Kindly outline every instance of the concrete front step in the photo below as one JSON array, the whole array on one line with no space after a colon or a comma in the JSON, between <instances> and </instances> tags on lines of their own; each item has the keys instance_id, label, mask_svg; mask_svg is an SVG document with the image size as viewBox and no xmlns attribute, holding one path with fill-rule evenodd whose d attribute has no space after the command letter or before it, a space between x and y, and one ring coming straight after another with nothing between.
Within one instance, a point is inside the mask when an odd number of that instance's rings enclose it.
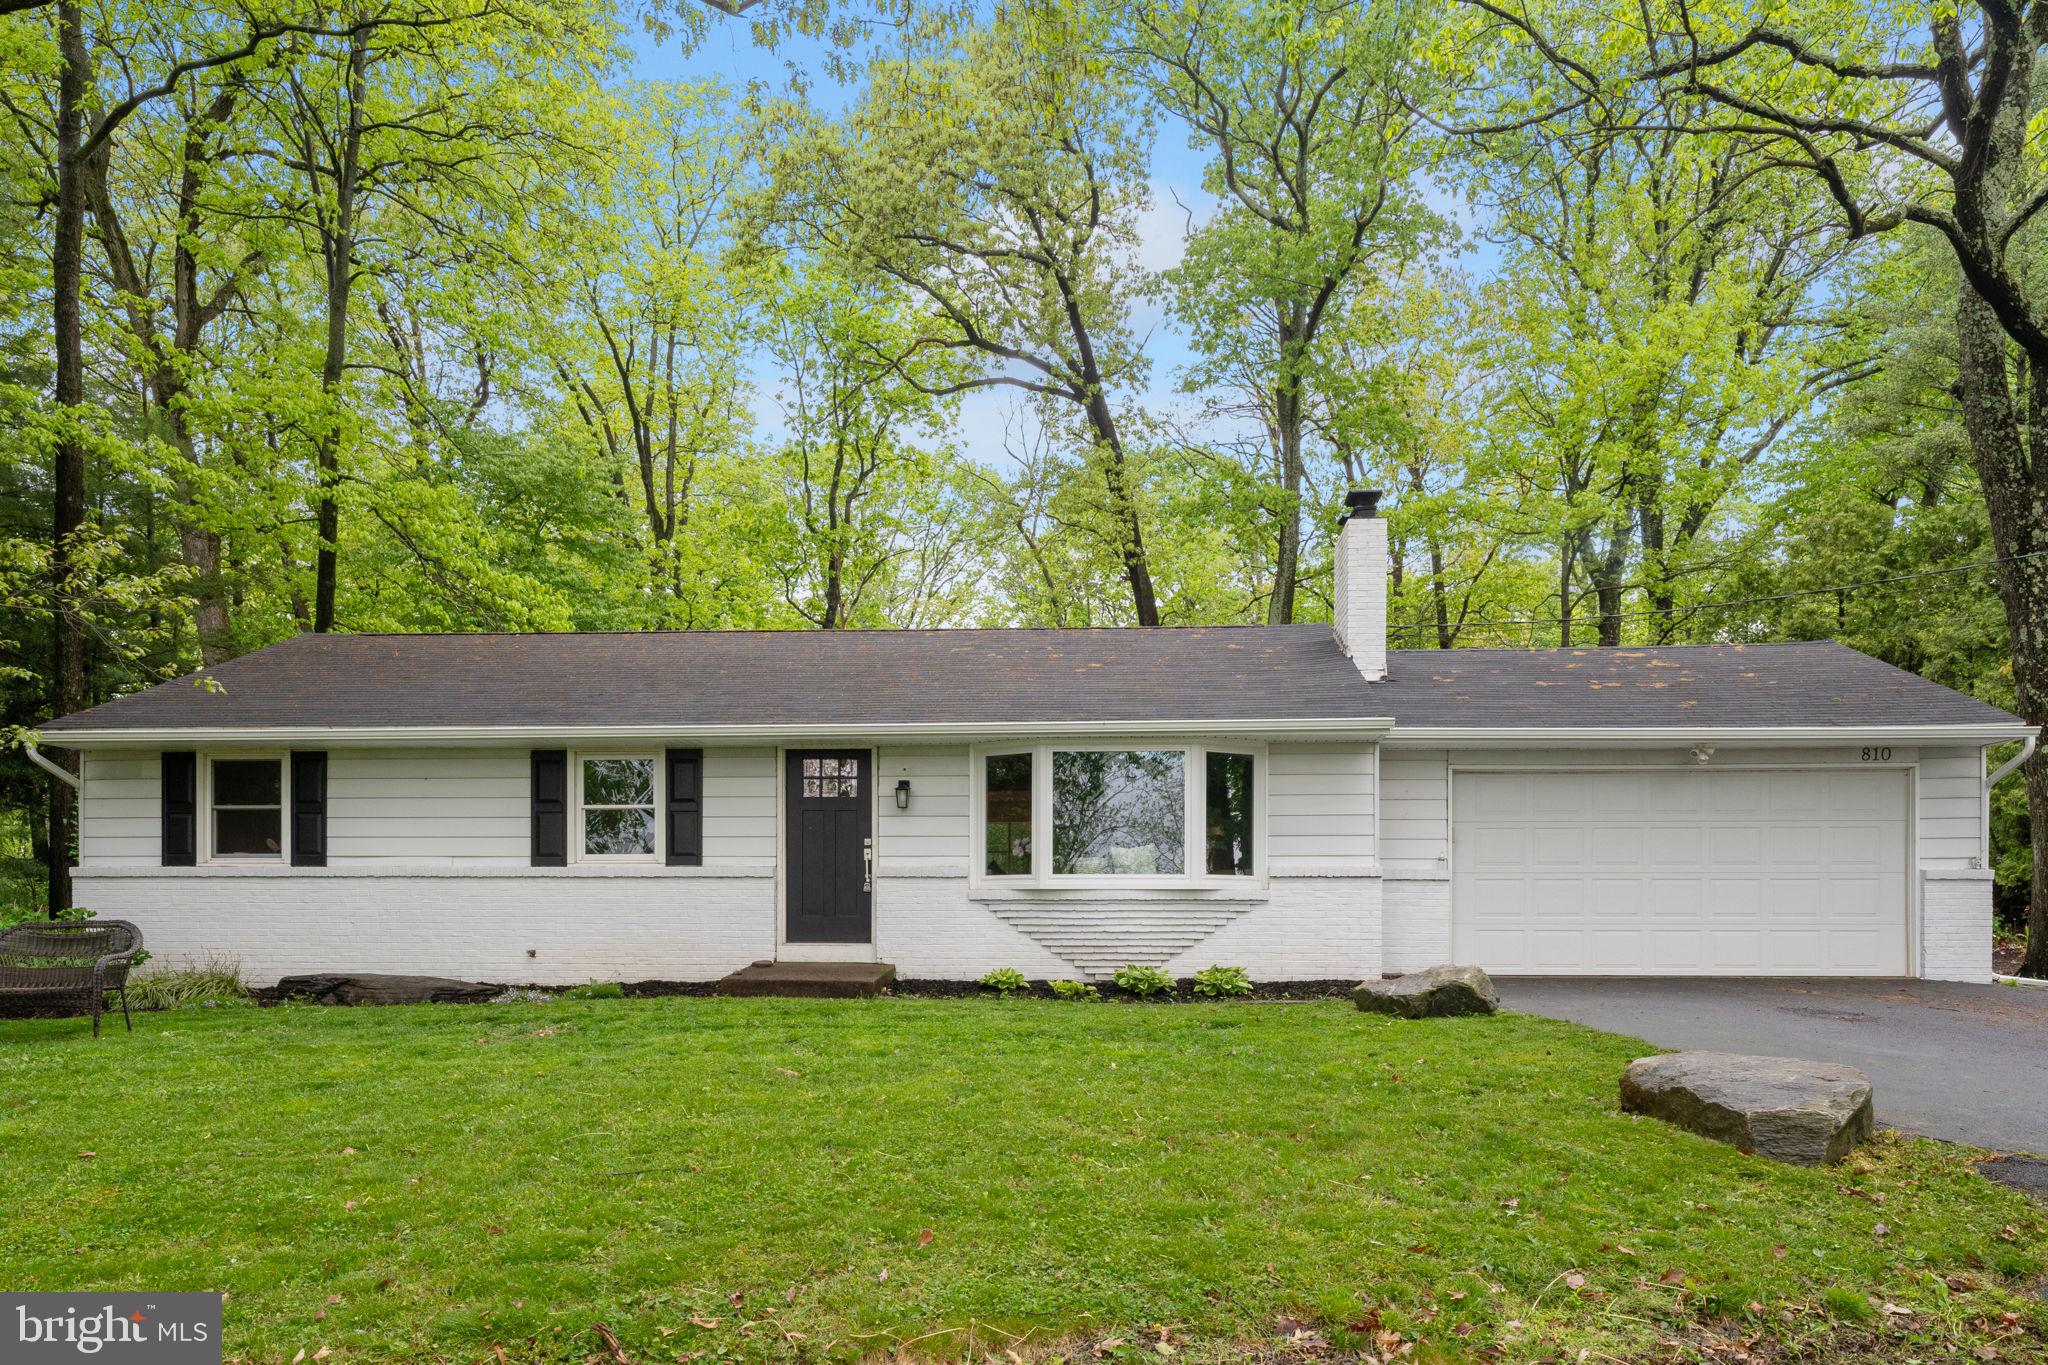
<instances>
[{"instance_id":1,"label":"concrete front step","mask_svg":"<svg viewBox=\"0 0 2048 1365\"><path fill-rule=\"evenodd\" d=\"M718 981L715 993L726 996L821 998L854 998L875 997L897 977L893 964L865 962L758 961Z\"/></svg>"}]
</instances>

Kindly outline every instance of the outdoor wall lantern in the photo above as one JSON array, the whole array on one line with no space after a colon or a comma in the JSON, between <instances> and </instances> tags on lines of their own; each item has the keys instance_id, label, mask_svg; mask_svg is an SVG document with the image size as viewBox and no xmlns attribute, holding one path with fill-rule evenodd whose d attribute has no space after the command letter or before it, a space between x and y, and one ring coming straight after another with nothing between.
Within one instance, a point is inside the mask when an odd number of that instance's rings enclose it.
<instances>
[{"instance_id":1,"label":"outdoor wall lantern","mask_svg":"<svg viewBox=\"0 0 2048 1365\"><path fill-rule=\"evenodd\" d=\"M900 810L907 810L910 804L911 792L911 784L909 778L901 778L896 784L894 790L896 807Z\"/></svg>"}]
</instances>

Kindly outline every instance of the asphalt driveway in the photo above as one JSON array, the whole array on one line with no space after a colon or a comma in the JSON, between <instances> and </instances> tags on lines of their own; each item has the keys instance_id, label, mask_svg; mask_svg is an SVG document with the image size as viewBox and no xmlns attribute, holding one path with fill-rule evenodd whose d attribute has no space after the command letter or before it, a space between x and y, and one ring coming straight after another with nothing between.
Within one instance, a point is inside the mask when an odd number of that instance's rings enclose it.
<instances>
[{"instance_id":1,"label":"asphalt driveway","mask_svg":"<svg viewBox=\"0 0 2048 1365\"><path fill-rule=\"evenodd\" d=\"M1912 980L1663 978L1659 979L1507 978L1496 981L1506 1007L1642 1038L1662 1047L1798 1057L1857 1066L1872 1077L1877 1122L1883 1126L1997 1150L2048 1155L2048 990Z\"/></svg>"}]
</instances>

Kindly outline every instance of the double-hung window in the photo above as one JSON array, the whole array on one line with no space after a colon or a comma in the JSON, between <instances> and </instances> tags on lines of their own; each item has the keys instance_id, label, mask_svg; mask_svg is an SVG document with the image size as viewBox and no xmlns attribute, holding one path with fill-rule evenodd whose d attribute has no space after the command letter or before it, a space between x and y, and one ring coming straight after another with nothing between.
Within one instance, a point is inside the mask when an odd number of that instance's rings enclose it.
<instances>
[{"instance_id":1,"label":"double-hung window","mask_svg":"<svg viewBox=\"0 0 2048 1365\"><path fill-rule=\"evenodd\" d=\"M281 861L285 855L284 763L281 757L212 758L209 764L209 859L223 861Z\"/></svg>"},{"instance_id":2,"label":"double-hung window","mask_svg":"<svg viewBox=\"0 0 2048 1365\"><path fill-rule=\"evenodd\" d=\"M1135 744L1129 745L1046 745L981 751L975 757L977 879L999 885L1225 885L1224 880L1261 875L1258 824L1259 755L1249 747Z\"/></svg>"},{"instance_id":3,"label":"double-hung window","mask_svg":"<svg viewBox=\"0 0 2048 1365\"><path fill-rule=\"evenodd\" d=\"M653 860L657 851L656 761L653 756L580 756L577 766L577 803L581 858L588 860Z\"/></svg>"}]
</instances>

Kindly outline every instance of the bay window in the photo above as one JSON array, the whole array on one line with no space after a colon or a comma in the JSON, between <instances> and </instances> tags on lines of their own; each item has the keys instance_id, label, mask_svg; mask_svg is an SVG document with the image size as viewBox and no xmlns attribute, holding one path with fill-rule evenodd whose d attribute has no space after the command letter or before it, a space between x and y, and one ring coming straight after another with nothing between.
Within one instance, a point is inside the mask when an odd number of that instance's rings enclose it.
<instances>
[{"instance_id":1,"label":"bay window","mask_svg":"<svg viewBox=\"0 0 2048 1365\"><path fill-rule=\"evenodd\" d=\"M1211 885L1260 874L1255 803L1258 758L1250 751L1194 745L1125 744L1091 745L1074 744L976 752L974 797L978 805L976 863L979 878L997 885Z\"/></svg>"}]
</instances>

